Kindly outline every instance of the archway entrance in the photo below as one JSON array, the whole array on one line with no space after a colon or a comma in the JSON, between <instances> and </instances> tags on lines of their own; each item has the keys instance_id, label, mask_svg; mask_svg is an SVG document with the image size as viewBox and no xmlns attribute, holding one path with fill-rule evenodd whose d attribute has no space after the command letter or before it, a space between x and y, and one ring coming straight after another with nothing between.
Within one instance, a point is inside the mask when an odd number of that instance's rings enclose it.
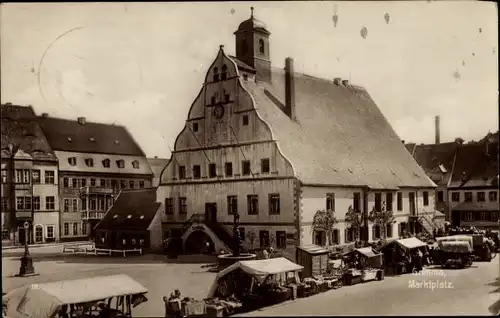
<instances>
[{"instance_id":1,"label":"archway entrance","mask_svg":"<svg viewBox=\"0 0 500 318\"><path fill-rule=\"evenodd\" d=\"M199 230L191 232L187 238L184 245L186 254L211 254L215 251L214 247L214 243L210 237L203 231ZM206 245L208 241L208 246Z\"/></svg>"}]
</instances>

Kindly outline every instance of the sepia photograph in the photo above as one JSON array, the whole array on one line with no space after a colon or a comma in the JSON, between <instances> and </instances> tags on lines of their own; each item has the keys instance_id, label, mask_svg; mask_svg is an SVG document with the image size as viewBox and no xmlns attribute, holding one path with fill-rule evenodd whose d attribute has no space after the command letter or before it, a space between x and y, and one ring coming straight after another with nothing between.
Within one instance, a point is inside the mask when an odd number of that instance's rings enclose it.
<instances>
[{"instance_id":1,"label":"sepia photograph","mask_svg":"<svg viewBox=\"0 0 500 318\"><path fill-rule=\"evenodd\" d=\"M0 73L2 288L3 318L130 317L325 316L500 316L499 124L498 7L494 1L418 1L291 1L2 3L0 7Z\"/></svg>"}]
</instances>

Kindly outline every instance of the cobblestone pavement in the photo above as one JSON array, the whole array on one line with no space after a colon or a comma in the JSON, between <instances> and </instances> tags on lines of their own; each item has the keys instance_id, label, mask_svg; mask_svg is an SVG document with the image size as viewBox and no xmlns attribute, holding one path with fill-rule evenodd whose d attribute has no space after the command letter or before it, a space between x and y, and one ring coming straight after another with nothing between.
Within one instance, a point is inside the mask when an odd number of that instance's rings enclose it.
<instances>
[{"instance_id":1,"label":"cobblestone pavement","mask_svg":"<svg viewBox=\"0 0 500 318\"><path fill-rule=\"evenodd\" d=\"M162 255L131 256L126 258L88 255L60 255L61 247L41 247L30 251L34 261L35 271L40 275L26 278L11 277L19 271L19 258L22 253L2 255L2 281L3 293L28 284L62 280L67 279L73 279L116 274L127 274L148 288L148 301L133 309L134 316L141 317L164 317L165 311L162 297L167 296L176 288L180 289L181 294L199 299L205 298L215 277L214 273L208 272L204 265L216 262L213 257L201 256L188 256L180 257L175 264Z\"/></svg>"},{"instance_id":2,"label":"cobblestone pavement","mask_svg":"<svg viewBox=\"0 0 500 318\"><path fill-rule=\"evenodd\" d=\"M326 315L491 315L487 308L499 299L498 287L500 268L499 257L496 257L491 263L477 262L470 268L459 270L430 269L420 276L409 274L397 277L386 277L384 281L371 282L354 286L346 286L342 288L247 314L247 316ZM179 288L183 295L201 299L206 296L215 276L204 265L215 262L211 257L182 257L174 263L160 255L134 256L125 258L104 256L74 256L60 255L61 248L45 247L32 250L35 268L39 276L24 278L10 277L18 271L20 253L4 255L2 263L2 283L4 292L20 287L26 284L122 273L132 277L149 289L148 297L149 301L134 309L134 317L164 317L164 305L161 297L169 294L173 289ZM428 281L443 284L432 289L432 285L416 285ZM491 286L496 281L497 287Z\"/></svg>"},{"instance_id":3,"label":"cobblestone pavement","mask_svg":"<svg viewBox=\"0 0 500 318\"><path fill-rule=\"evenodd\" d=\"M408 274L396 277L386 277L384 281L376 281L353 286L347 286L321 294L249 313L244 316L254 316L319 315L353 315L368 316L377 315L381 316L390 315L396 316L423 315L492 315L487 309L500 298L500 268L499 257L496 257L491 263L477 262L470 268L459 270L444 270L440 268L430 269L419 275ZM445 283L432 289L432 284L425 285L424 281L439 282Z\"/></svg>"}]
</instances>

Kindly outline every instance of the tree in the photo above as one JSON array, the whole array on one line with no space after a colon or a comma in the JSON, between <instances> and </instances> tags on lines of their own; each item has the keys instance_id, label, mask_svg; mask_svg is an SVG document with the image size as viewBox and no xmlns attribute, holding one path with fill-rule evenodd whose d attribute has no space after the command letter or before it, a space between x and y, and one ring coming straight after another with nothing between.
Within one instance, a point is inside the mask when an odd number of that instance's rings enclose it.
<instances>
[{"instance_id":1,"label":"tree","mask_svg":"<svg viewBox=\"0 0 500 318\"><path fill-rule=\"evenodd\" d=\"M329 209L327 210L318 210L315 214L313 218L313 222L312 227L314 231L322 231L326 232L327 239L326 241L326 245L328 248L331 244L332 235L336 225L338 221L335 216L335 211Z\"/></svg>"},{"instance_id":2,"label":"tree","mask_svg":"<svg viewBox=\"0 0 500 318\"><path fill-rule=\"evenodd\" d=\"M356 241L361 239L360 236L362 227L364 226L364 221L362 213L360 211L356 211L351 207L353 206L349 206L348 210L345 217L345 222L349 224L350 228L352 228L354 232L354 236Z\"/></svg>"},{"instance_id":3,"label":"tree","mask_svg":"<svg viewBox=\"0 0 500 318\"><path fill-rule=\"evenodd\" d=\"M382 204L381 211L377 211L375 207L373 207L372 211L369 213L368 218L369 220L380 227L382 233L381 237L385 240L386 239L387 229L387 225L389 224L393 224L395 219L392 211L387 211L385 200Z\"/></svg>"}]
</instances>

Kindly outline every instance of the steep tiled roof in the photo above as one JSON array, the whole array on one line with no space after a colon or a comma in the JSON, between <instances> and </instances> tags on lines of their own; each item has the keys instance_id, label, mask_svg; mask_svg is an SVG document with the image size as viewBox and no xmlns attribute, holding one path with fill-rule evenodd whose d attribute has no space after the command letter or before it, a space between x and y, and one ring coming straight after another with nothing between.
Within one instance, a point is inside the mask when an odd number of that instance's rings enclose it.
<instances>
[{"instance_id":1,"label":"steep tiled roof","mask_svg":"<svg viewBox=\"0 0 500 318\"><path fill-rule=\"evenodd\" d=\"M152 171L155 178L160 178L163 170L166 166L169 163L170 159L158 158L147 158L147 159Z\"/></svg>"},{"instance_id":2,"label":"steep tiled roof","mask_svg":"<svg viewBox=\"0 0 500 318\"><path fill-rule=\"evenodd\" d=\"M158 210L161 204L156 202L156 189L136 189L134 190L122 190L113 206L106 214L102 220L97 224L96 229L101 230L128 230L143 231L147 230Z\"/></svg>"},{"instance_id":3,"label":"steep tiled roof","mask_svg":"<svg viewBox=\"0 0 500 318\"><path fill-rule=\"evenodd\" d=\"M448 183L452 173L454 159L456 151L459 146L459 144L455 142L448 142L448 143L421 145L415 145L412 150L413 156L419 165L423 168L426 173L436 184L446 186Z\"/></svg>"},{"instance_id":4,"label":"steep tiled roof","mask_svg":"<svg viewBox=\"0 0 500 318\"><path fill-rule=\"evenodd\" d=\"M115 154L137 156L145 156L140 147L129 133L125 127L116 125L88 122L81 124L77 121L57 118L45 117L37 117L45 134L53 149L62 151L92 153L98 153Z\"/></svg>"},{"instance_id":5,"label":"steep tiled roof","mask_svg":"<svg viewBox=\"0 0 500 318\"><path fill-rule=\"evenodd\" d=\"M377 189L395 189L399 187L435 187L434 183L430 180L409 153L378 107L363 88L353 86L345 87L336 85L332 81L295 73L296 121L291 120L282 110L280 105L285 103L285 90L284 71L273 69L273 84L248 82L243 82L244 87L250 92L256 104L256 110L263 120L269 124L274 136L284 156L289 159L298 177L303 183L314 184L356 186L367 186ZM272 99L281 101L276 104Z\"/></svg>"},{"instance_id":6,"label":"steep tiled roof","mask_svg":"<svg viewBox=\"0 0 500 318\"><path fill-rule=\"evenodd\" d=\"M57 160L50 145L36 119L35 113L31 107L27 107L7 104L1 105L1 158L10 158L9 144L19 145L19 150L28 155L32 158L38 160Z\"/></svg>"},{"instance_id":7,"label":"steep tiled roof","mask_svg":"<svg viewBox=\"0 0 500 318\"><path fill-rule=\"evenodd\" d=\"M235 57L233 56L228 56L235 62L238 67L238 69L243 69L243 70L255 72L255 69L252 67L241 61Z\"/></svg>"},{"instance_id":8,"label":"steep tiled roof","mask_svg":"<svg viewBox=\"0 0 500 318\"><path fill-rule=\"evenodd\" d=\"M475 187L496 186L498 183L498 143L477 143L473 144L466 144L458 148L455 161L455 165L449 186L450 188L467 187Z\"/></svg>"}]
</instances>

